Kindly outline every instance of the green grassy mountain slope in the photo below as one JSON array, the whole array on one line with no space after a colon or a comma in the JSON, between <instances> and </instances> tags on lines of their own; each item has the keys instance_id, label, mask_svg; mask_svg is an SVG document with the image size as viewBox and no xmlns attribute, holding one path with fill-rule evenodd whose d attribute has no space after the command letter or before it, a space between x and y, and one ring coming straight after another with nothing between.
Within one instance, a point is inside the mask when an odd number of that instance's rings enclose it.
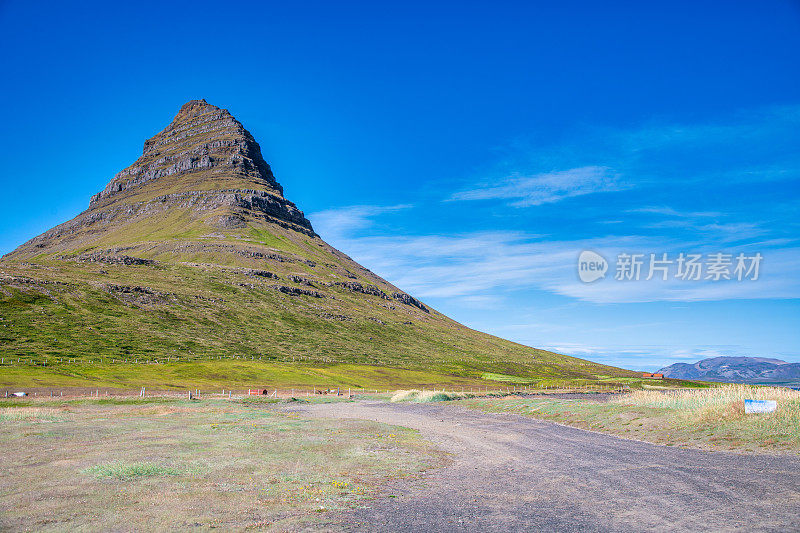
<instances>
[{"instance_id":1,"label":"green grassy mountain slope","mask_svg":"<svg viewBox=\"0 0 800 533\"><path fill-rule=\"evenodd\" d=\"M169 387L202 380L243 382L305 383L322 375L343 383L476 381L490 374L517 376L518 382L616 380L636 376L631 372L524 346L466 328L400 290L323 241L296 205L287 200L251 135L226 111L200 100L186 103L169 126L145 143L142 157L115 177L82 214L20 246L0 260L0 383L87 383L100 382L124 385L143 379Z\"/></svg>"}]
</instances>

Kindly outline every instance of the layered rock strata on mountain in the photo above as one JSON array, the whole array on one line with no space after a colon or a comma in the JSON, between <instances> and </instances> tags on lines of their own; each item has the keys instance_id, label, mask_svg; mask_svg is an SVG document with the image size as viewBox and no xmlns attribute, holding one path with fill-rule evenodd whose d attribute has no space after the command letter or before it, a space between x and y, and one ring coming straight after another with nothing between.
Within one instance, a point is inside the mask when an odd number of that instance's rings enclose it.
<instances>
[{"instance_id":1,"label":"layered rock strata on mountain","mask_svg":"<svg viewBox=\"0 0 800 533\"><path fill-rule=\"evenodd\" d=\"M104 189L91 197L89 208L79 216L46 232L23 245L33 248L47 248L52 242L73 236L90 237L111 224L166 214L173 207L188 209L200 216L222 211L206 222L224 229L245 227L248 219L260 219L316 237L310 223L296 205L283 197L283 190L262 155L260 147L253 137L228 111L209 104L204 100L193 100L183 105L171 124L144 143L143 153L132 165L117 173Z\"/></svg>"}]
</instances>

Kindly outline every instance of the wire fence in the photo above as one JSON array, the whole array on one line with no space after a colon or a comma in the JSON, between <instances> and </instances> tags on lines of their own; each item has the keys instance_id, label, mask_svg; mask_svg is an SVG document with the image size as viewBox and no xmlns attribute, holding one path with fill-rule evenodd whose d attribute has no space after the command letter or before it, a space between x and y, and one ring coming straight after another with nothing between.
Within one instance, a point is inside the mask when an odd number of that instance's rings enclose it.
<instances>
[{"instance_id":1,"label":"wire fence","mask_svg":"<svg viewBox=\"0 0 800 533\"><path fill-rule=\"evenodd\" d=\"M223 399L236 400L262 398L289 399L337 397L354 398L359 396L368 397L380 397L396 393L399 389L379 388L357 388L335 385L331 386L287 388L283 387L260 387L245 389L213 389L189 388L181 390L162 390L143 387L135 389L73 387L58 388L28 387L1 389L0 398L43 398L50 399L99 398L117 399L144 398L187 399L195 400L208 399ZM477 396L538 395L573 393L578 394L617 394L627 392L627 386L623 384L601 384L597 385L564 385L485 387L434 386L426 385L405 387L400 390L417 390L424 392L458 393Z\"/></svg>"}]
</instances>

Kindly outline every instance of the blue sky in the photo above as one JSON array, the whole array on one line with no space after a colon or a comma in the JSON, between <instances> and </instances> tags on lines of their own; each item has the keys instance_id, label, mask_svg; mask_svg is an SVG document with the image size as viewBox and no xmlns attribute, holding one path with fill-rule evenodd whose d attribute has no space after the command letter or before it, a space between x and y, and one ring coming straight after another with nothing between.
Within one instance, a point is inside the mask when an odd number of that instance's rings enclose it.
<instances>
[{"instance_id":1,"label":"blue sky","mask_svg":"<svg viewBox=\"0 0 800 533\"><path fill-rule=\"evenodd\" d=\"M365 3L131 3L125 6L88 2L47 6L7 0L0 3L0 51L3 65L0 185L0 254L78 213L115 173L139 157L143 141L167 125L183 102L198 97L232 111L258 139L288 197L307 213L322 237L399 286L467 325L528 344L640 370L717 355L759 355L800 362L800 127L800 5L796 2L605 2ZM758 281L614 281L614 260L619 253L762 253L763 260ZM611 263L607 278L586 285L577 279L577 256L583 250L597 251Z\"/></svg>"}]
</instances>

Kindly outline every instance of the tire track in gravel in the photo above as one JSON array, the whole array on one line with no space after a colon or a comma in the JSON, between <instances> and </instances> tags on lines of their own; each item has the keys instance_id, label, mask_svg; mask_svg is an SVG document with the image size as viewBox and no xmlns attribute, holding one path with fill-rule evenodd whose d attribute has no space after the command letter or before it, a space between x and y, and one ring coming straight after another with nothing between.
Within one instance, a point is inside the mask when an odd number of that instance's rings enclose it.
<instances>
[{"instance_id":1,"label":"tire track in gravel","mask_svg":"<svg viewBox=\"0 0 800 533\"><path fill-rule=\"evenodd\" d=\"M429 472L420 482L393 482L389 488L396 498L377 498L343 517L343 529L355 531L640 531L800 531L800 457L749 455L673 448L619 438L514 415L484 413L451 405L421 404L396 404L364 401L351 403L311 404L298 409L307 416L372 420L419 430L423 436L454 455L452 465Z\"/></svg>"}]
</instances>

